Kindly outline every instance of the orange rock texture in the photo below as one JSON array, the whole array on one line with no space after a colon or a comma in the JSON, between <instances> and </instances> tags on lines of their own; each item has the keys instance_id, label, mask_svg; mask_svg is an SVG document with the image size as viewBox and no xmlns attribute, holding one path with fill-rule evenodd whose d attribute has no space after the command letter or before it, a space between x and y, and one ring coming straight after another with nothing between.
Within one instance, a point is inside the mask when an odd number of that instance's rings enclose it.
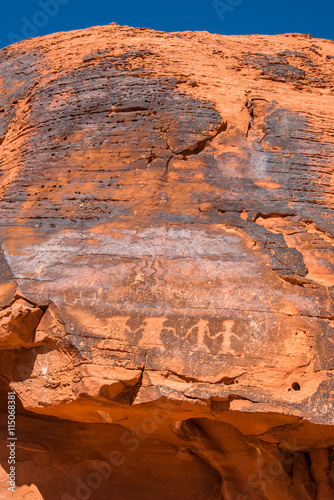
<instances>
[{"instance_id":1,"label":"orange rock texture","mask_svg":"<svg viewBox=\"0 0 334 500\"><path fill-rule=\"evenodd\" d=\"M0 498L19 500L334 500L334 225L334 42L299 34L272 36L223 36L200 32L166 33L113 25L25 40L0 51L0 348L1 409ZM17 393L16 493L8 491L7 391Z\"/></svg>"}]
</instances>

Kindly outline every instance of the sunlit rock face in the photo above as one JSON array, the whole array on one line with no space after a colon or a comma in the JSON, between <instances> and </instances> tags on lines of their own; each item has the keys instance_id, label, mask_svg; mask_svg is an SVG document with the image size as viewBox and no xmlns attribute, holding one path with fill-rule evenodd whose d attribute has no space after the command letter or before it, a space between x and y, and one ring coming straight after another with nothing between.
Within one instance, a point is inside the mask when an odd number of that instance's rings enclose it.
<instances>
[{"instance_id":1,"label":"sunlit rock face","mask_svg":"<svg viewBox=\"0 0 334 500\"><path fill-rule=\"evenodd\" d=\"M301 35L229 37L204 33L169 33L111 25L27 40L0 51L0 352L2 443L7 439L7 392L14 391L17 397L16 493L8 491L8 448L0 447L0 498L20 500L282 500L333 500L334 482L333 372L334 364L334 263L333 188L334 134L334 43Z\"/></svg>"}]
</instances>

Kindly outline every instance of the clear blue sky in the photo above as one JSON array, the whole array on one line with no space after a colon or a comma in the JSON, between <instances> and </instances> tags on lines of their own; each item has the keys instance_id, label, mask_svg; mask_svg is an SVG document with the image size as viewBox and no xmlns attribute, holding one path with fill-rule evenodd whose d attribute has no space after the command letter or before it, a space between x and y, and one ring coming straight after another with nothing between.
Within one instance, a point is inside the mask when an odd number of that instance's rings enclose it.
<instances>
[{"instance_id":1,"label":"clear blue sky","mask_svg":"<svg viewBox=\"0 0 334 500\"><path fill-rule=\"evenodd\" d=\"M0 30L0 47L3 47L18 39L24 39L30 36L39 36L60 31L82 28L114 22L123 25L146 27L167 31L200 30L223 34L273 34L291 32L309 33L314 37L334 39L334 0L167 0L92 0L13 0L3 2L1 7Z\"/></svg>"}]
</instances>

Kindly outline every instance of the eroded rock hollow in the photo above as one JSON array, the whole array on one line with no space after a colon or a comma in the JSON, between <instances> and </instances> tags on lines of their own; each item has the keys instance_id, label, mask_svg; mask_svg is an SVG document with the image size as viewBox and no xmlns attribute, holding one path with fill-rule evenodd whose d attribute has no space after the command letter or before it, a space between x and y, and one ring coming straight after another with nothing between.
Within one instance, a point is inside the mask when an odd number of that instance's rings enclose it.
<instances>
[{"instance_id":1,"label":"eroded rock hollow","mask_svg":"<svg viewBox=\"0 0 334 500\"><path fill-rule=\"evenodd\" d=\"M23 500L333 500L334 484L333 370L334 366L334 229L333 225L334 95L334 42L300 35L229 37L204 33L166 33L113 25L53 35L21 42L0 51L0 264L1 498ZM16 492L8 492L7 391L17 395L16 436Z\"/></svg>"}]
</instances>

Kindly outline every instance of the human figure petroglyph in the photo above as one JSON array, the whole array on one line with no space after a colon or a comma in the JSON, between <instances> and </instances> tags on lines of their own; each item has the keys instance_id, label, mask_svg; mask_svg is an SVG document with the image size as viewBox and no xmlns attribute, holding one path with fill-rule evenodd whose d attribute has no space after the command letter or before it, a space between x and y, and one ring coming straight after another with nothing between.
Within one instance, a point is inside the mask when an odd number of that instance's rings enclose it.
<instances>
[{"instance_id":1,"label":"human figure petroglyph","mask_svg":"<svg viewBox=\"0 0 334 500\"><path fill-rule=\"evenodd\" d=\"M184 325L180 322L180 325L175 324L177 320L173 321L174 325L169 325L169 319L164 322L164 328L161 333L163 333L177 340L177 344L183 343L187 344L191 339L192 351L196 351L201 350L210 353L214 350L216 354L231 354L235 356L236 352L232 345L232 337L239 338L241 337L232 331L235 324L234 320L226 320L222 322L222 326L216 325L214 329L211 320L201 319L192 325L185 331ZM216 341L214 346L211 341ZM173 342L171 340L170 345L172 346Z\"/></svg>"}]
</instances>

